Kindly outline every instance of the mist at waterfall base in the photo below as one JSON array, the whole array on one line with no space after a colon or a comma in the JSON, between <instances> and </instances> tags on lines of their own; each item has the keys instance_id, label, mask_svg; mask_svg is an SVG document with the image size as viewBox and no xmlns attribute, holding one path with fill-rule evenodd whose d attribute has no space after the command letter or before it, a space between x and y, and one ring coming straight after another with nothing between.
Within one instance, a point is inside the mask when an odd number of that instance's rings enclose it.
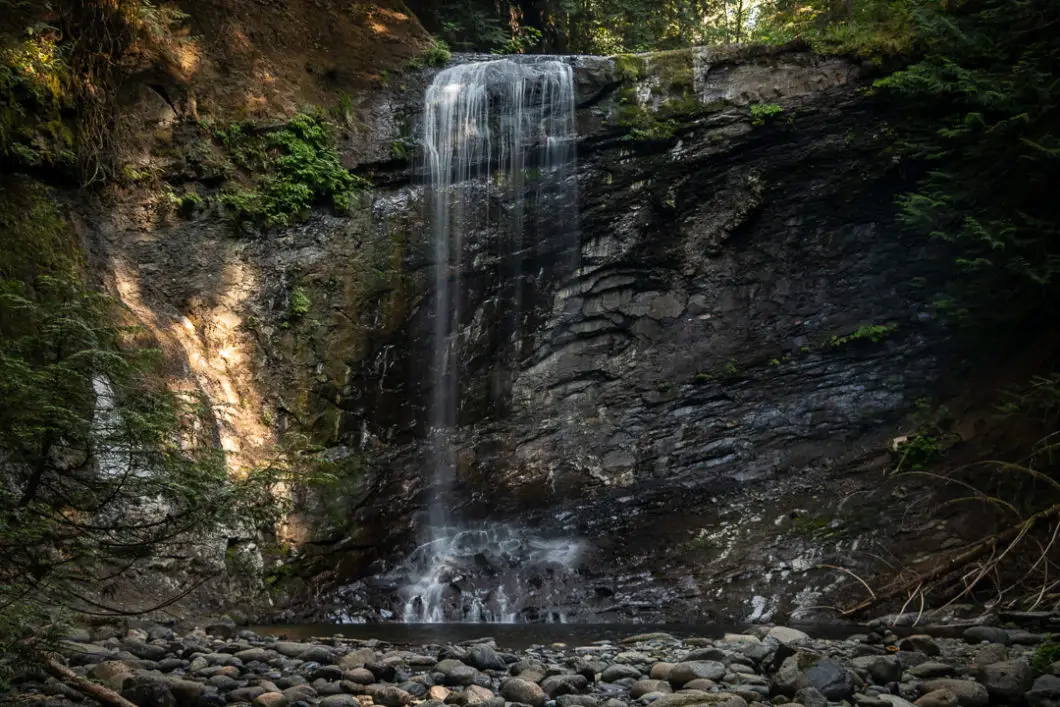
<instances>
[{"instance_id":1,"label":"mist at waterfall base","mask_svg":"<svg viewBox=\"0 0 1060 707\"><path fill-rule=\"evenodd\" d=\"M459 423L462 370L460 344L471 325L461 302L460 273L467 266L463 251L470 235L489 226L501 232L500 251L491 259L508 313L504 325L514 357L519 359L525 326L525 263L546 228L561 228L577 246L577 200L574 180L576 130L573 70L568 64L553 59L528 57L463 64L439 72L426 92L423 140L426 173L430 176L430 213L434 262L432 387L429 418L432 459L432 494L426 538L392 575L403 584L401 618L406 623L563 621L566 613L553 602L554 589L571 579L583 545L576 539L539 537L528 530L501 523L467 526L450 517L447 498L454 484L457 462L451 432Z\"/></svg>"}]
</instances>

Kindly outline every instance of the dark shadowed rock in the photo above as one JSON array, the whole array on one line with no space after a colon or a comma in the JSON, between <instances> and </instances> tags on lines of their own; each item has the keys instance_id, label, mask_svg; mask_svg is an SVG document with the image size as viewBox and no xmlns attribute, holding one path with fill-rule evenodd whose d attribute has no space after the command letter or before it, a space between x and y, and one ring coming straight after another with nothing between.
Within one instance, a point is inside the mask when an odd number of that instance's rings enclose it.
<instances>
[{"instance_id":1,"label":"dark shadowed rock","mask_svg":"<svg viewBox=\"0 0 1060 707\"><path fill-rule=\"evenodd\" d=\"M852 696L854 688L854 680L848 670L834 661L828 658L819 660L804 672L800 681L800 687L812 687L816 689L830 701L837 701L847 699Z\"/></svg>"},{"instance_id":2,"label":"dark shadowed rock","mask_svg":"<svg viewBox=\"0 0 1060 707\"><path fill-rule=\"evenodd\" d=\"M1034 682L1031 689L1026 693L1025 697L1029 707L1060 707L1060 677L1052 675L1044 675L1037 678Z\"/></svg>"},{"instance_id":3,"label":"dark shadowed rock","mask_svg":"<svg viewBox=\"0 0 1060 707\"><path fill-rule=\"evenodd\" d=\"M1001 644L1006 646L1010 644L1010 638L1008 632L1000 628L988 626L973 626L966 629L963 633L963 638L970 643L988 642Z\"/></svg>"},{"instance_id":4,"label":"dark shadowed rock","mask_svg":"<svg viewBox=\"0 0 1060 707\"><path fill-rule=\"evenodd\" d=\"M318 702L318 707L360 707L360 704L354 696L346 694L330 695L322 699Z\"/></svg>"},{"instance_id":5,"label":"dark shadowed rock","mask_svg":"<svg viewBox=\"0 0 1060 707\"><path fill-rule=\"evenodd\" d=\"M487 644L483 643L471 646L467 653L467 657L464 662L480 670L504 670L508 667L494 648Z\"/></svg>"},{"instance_id":6,"label":"dark shadowed rock","mask_svg":"<svg viewBox=\"0 0 1060 707\"><path fill-rule=\"evenodd\" d=\"M941 650L935 640L931 636L917 634L907 637L898 642L898 646L900 650L919 652L931 657L938 656L941 654Z\"/></svg>"},{"instance_id":7,"label":"dark shadowed rock","mask_svg":"<svg viewBox=\"0 0 1060 707\"><path fill-rule=\"evenodd\" d=\"M554 698L560 695L578 693L584 690L588 685L588 681L584 676L580 675L567 674L569 675L557 675L549 677L542 681L541 686L543 690L549 697Z\"/></svg>"},{"instance_id":8,"label":"dark shadowed rock","mask_svg":"<svg viewBox=\"0 0 1060 707\"><path fill-rule=\"evenodd\" d=\"M176 698L164 683L158 682L144 682L138 683L134 683L126 686L121 692L121 696L140 707L177 707Z\"/></svg>"},{"instance_id":9,"label":"dark shadowed rock","mask_svg":"<svg viewBox=\"0 0 1060 707\"><path fill-rule=\"evenodd\" d=\"M1024 660L1013 660L981 666L977 678L986 688L991 698L998 703L1011 705L1022 704L1024 693L1032 687L1033 681L1033 672L1030 665Z\"/></svg>"},{"instance_id":10,"label":"dark shadowed rock","mask_svg":"<svg viewBox=\"0 0 1060 707\"><path fill-rule=\"evenodd\" d=\"M376 680L375 675L369 670L365 668L358 668L350 670L346 670L342 672L342 679L363 685L373 684Z\"/></svg>"}]
</instances>

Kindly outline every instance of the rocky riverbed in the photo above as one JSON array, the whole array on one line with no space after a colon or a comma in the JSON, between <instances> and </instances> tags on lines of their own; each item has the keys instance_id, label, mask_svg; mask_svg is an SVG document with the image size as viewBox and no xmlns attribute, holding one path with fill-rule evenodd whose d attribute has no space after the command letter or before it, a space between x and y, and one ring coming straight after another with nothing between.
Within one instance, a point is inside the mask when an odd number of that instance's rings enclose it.
<instances>
[{"instance_id":1,"label":"rocky riverbed","mask_svg":"<svg viewBox=\"0 0 1060 707\"><path fill-rule=\"evenodd\" d=\"M509 652L488 638L454 644L408 646L336 637L298 643L220 623L180 635L165 626L149 626L103 637L100 633L75 635L63 643L63 656L73 673L103 686L139 707L219 707L226 704L259 707L443 707L745 707L759 705L893 707L987 707L993 705L1060 706L1060 662L1044 634L986 626L968 627L961 637L899 636L880 622L842 640L821 640L789 627L758 627L717 638L678 638L662 632L579 645L553 644ZM95 704L72 687L74 679L19 683L20 700L48 707Z\"/></svg>"}]
</instances>

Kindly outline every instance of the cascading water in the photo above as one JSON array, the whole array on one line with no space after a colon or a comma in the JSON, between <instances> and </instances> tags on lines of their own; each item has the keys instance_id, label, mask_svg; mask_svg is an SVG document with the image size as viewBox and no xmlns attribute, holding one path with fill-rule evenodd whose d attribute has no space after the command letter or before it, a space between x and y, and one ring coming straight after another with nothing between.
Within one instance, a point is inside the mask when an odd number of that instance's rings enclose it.
<instances>
[{"instance_id":1,"label":"cascading water","mask_svg":"<svg viewBox=\"0 0 1060 707\"><path fill-rule=\"evenodd\" d=\"M576 187L574 181L576 128L573 71L569 64L554 59L526 57L457 65L437 74L426 93L423 144L430 188L434 273L433 384L430 405L434 498L429 511L429 537L399 570L407 579L403 617L408 622L473 621L513 621L544 584L538 575L568 570L577 558L579 543L567 540L546 541L504 524L470 528L453 524L446 505L457 467L451 436L458 423L461 375L460 342L465 329L459 280L468 235L488 228L501 232L503 253L498 254L509 314L505 326L518 357L524 320L524 262L538 239L557 230L577 239Z\"/></svg>"}]
</instances>

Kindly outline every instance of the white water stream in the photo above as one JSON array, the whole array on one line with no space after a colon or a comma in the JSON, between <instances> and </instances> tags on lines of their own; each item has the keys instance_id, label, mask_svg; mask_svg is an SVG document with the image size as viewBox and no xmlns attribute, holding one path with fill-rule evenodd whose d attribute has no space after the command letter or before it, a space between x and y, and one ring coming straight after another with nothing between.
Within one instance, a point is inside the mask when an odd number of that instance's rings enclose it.
<instances>
[{"instance_id":1,"label":"white water stream","mask_svg":"<svg viewBox=\"0 0 1060 707\"><path fill-rule=\"evenodd\" d=\"M523 530L500 524L476 528L457 525L450 516L446 500L455 476L456 456L451 437L459 422L461 387L460 340L467 326L462 309L459 272L468 266L464 250L470 234L490 228L501 234L511 286L508 317L517 351L524 317L523 287L524 259L534 245L526 239L540 237L542 213L566 232L577 233L577 201L574 180L576 128L573 71L569 64L555 59L526 57L458 65L439 72L426 92L423 140L426 170L430 176L430 209L434 262L433 382L429 415L435 500L430 504L428 538L399 569L405 578L403 619L408 622L474 621L515 621L530 599L539 608L543 603L544 574L571 569L581 546L574 540L543 540ZM490 202L496 198L503 205L491 212Z\"/></svg>"}]
</instances>

